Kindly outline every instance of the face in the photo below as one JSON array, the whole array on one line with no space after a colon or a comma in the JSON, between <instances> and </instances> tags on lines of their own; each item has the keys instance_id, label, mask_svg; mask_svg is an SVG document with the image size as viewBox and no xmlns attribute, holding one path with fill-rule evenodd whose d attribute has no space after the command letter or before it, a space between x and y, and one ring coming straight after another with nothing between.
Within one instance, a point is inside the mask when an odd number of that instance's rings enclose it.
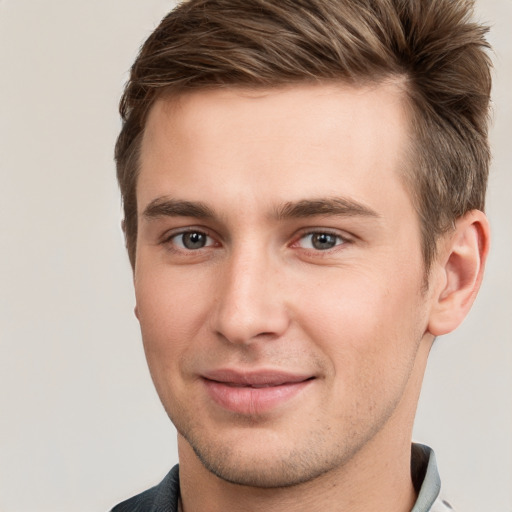
<instances>
[{"instance_id":1,"label":"face","mask_svg":"<svg viewBox=\"0 0 512 512\"><path fill-rule=\"evenodd\" d=\"M400 424L406 432L412 420L426 355L429 301L423 290L424 273L418 220L400 175L408 143L407 117L399 87L392 84L363 88L335 85L300 86L267 91L231 90L204 91L158 101L151 110L141 150L141 170L137 188L139 224L135 273L137 311L150 370L160 398L180 435L180 439L210 471L226 480L247 485L270 487L297 484L346 465L373 444L392 445Z\"/></svg>"}]
</instances>

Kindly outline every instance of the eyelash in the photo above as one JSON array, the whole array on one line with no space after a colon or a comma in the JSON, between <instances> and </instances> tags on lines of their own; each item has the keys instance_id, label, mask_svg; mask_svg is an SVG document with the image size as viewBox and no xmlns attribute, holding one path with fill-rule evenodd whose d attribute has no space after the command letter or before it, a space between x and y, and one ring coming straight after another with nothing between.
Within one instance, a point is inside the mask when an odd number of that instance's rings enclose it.
<instances>
[{"instance_id":1,"label":"eyelash","mask_svg":"<svg viewBox=\"0 0 512 512\"><path fill-rule=\"evenodd\" d=\"M292 247L299 246L300 242L304 240L308 237L312 237L316 235L326 235L335 238L336 244L332 247L321 249L310 247L302 247L303 250L309 253L314 253L315 255L319 255L323 253L327 255L334 251L338 250L343 246L351 242L348 236L342 235L339 233L326 229L314 229L306 231L300 234L290 246Z\"/></svg>"},{"instance_id":2,"label":"eyelash","mask_svg":"<svg viewBox=\"0 0 512 512\"><path fill-rule=\"evenodd\" d=\"M219 245L212 236L211 236L205 231L200 229L188 228L189 229L182 230L178 232L174 232L165 236L161 243L167 246L175 251L186 252L197 252L201 250L212 246ZM186 235L198 235L203 236L207 238L207 243L203 246L196 249L192 249L184 247L183 240L181 246L176 246L175 240ZM214 243L208 243L208 239L210 242Z\"/></svg>"}]
</instances>

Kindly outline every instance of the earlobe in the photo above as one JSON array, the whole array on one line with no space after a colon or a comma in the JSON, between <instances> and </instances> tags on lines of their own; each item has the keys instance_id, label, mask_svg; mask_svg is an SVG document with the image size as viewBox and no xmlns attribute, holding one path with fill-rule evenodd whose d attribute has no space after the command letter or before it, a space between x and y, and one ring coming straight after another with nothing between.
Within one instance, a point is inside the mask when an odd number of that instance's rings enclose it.
<instances>
[{"instance_id":1,"label":"earlobe","mask_svg":"<svg viewBox=\"0 0 512 512\"><path fill-rule=\"evenodd\" d=\"M138 321L139 319L140 321L139 315L138 308L137 304L134 308L134 313Z\"/></svg>"},{"instance_id":2,"label":"earlobe","mask_svg":"<svg viewBox=\"0 0 512 512\"><path fill-rule=\"evenodd\" d=\"M449 333L460 325L472 306L481 284L485 263L489 248L490 235L488 221L484 213L478 210L472 210L456 221L455 230L447 234L444 241L439 248L438 261L436 271L437 289L433 290L434 294L429 321L428 330L432 335L437 336Z\"/></svg>"}]
</instances>

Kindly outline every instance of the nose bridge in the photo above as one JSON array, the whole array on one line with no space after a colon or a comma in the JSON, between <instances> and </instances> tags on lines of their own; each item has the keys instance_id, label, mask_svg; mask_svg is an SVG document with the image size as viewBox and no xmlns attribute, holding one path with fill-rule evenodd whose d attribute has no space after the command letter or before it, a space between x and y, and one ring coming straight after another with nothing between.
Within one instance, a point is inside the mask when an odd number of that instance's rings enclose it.
<instances>
[{"instance_id":1,"label":"nose bridge","mask_svg":"<svg viewBox=\"0 0 512 512\"><path fill-rule=\"evenodd\" d=\"M288 316L282 289L279 289L278 269L275 260L265 249L253 247L249 244L233 250L219 277L219 291L214 329L226 339L232 343L250 343L257 339L277 337L286 330L288 323Z\"/></svg>"}]
</instances>

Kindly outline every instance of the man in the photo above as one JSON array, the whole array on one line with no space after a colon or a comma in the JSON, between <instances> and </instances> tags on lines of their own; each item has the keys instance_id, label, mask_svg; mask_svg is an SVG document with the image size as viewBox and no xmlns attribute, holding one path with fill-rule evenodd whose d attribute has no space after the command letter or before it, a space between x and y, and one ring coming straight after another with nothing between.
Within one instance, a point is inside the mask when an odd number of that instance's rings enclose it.
<instances>
[{"instance_id":1,"label":"man","mask_svg":"<svg viewBox=\"0 0 512 512\"><path fill-rule=\"evenodd\" d=\"M179 468L175 467L158 486L115 507L115 512L181 510L186 512L230 510L301 511L440 511L452 508L439 499L440 483L432 450L411 443L413 421L427 358L435 337L454 330L467 314L479 288L489 244L489 227L483 211L489 159L487 136L490 74L484 28L472 22L470 0L189 0L169 14L141 48L121 103L123 127L115 150L124 207L126 243L134 272L136 309L151 375L164 407L178 431Z\"/></svg>"}]
</instances>

